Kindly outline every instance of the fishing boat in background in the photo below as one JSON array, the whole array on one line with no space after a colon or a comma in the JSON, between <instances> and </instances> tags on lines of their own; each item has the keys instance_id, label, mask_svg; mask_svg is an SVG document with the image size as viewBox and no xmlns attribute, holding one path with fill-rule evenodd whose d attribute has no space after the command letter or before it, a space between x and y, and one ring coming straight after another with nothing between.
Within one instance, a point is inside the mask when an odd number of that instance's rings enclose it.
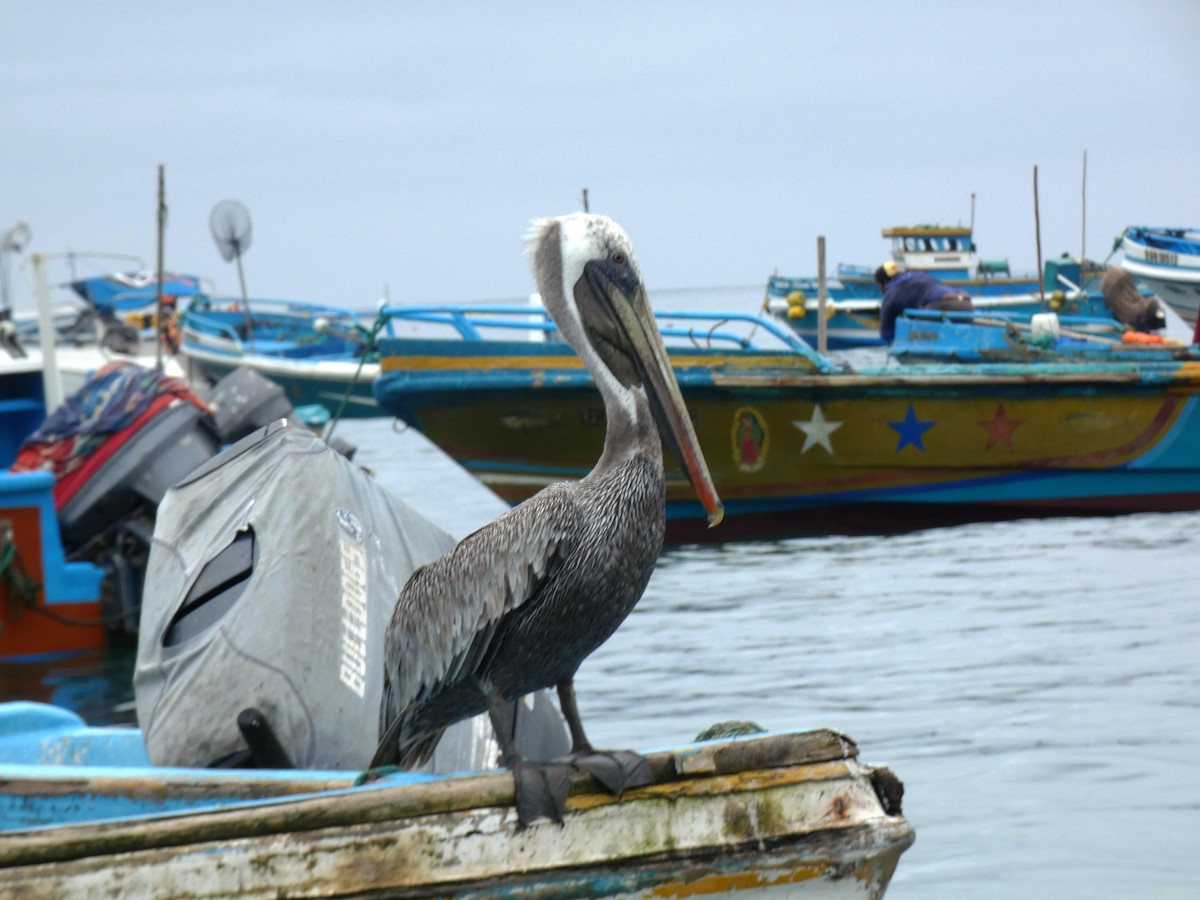
<instances>
[{"instance_id":1,"label":"fishing boat in background","mask_svg":"<svg viewBox=\"0 0 1200 900\"><path fill-rule=\"evenodd\" d=\"M1033 294L1039 290L1041 278L1037 273L1012 275L1007 258L983 259L978 257L970 226L922 225L884 228L882 237L890 240L890 257L904 271L925 271L942 281L975 296L984 297ZM875 267L840 265L836 274L848 297L879 299L882 295L874 279Z\"/></svg>"},{"instance_id":2,"label":"fishing boat in background","mask_svg":"<svg viewBox=\"0 0 1200 900\"><path fill-rule=\"evenodd\" d=\"M1035 274L1013 276L1006 259L981 260L977 257L970 227L922 225L883 229L883 236L892 241L890 258L904 271L923 271L971 295L975 308L1027 316L1047 311L1086 316L1107 316L1102 297L1095 292L1102 270L1092 264L1081 265L1078 260L1056 259L1047 261L1042 278ZM827 347L834 350L883 345L879 335L879 309L883 294L874 278L875 268L841 264L826 287ZM814 347L817 343L818 289L817 278L772 276L768 281L764 310L782 319Z\"/></svg>"},{"instance_id":3,"label":"fishing boat in background","mask_svg":"<svg viewBox=\"0 0 1200 900\"><path fill-rule=\"evenodd\" d=\"M1191 449L1200 441L1200 364L1185 359L1039 361L843 366L798 343L786 350L769 352L747 343L672 351L672 362L725 510L725 522L712 530L672 459L668 459L667 540L677 543L851 531L882 532L994 519L1200 509L1200 468ZM600 398L580 360L561 341L471 337L461 334L443 339L397 337L380 340L381 373L374 387L380 406L419 431L507 502L517 504L551 482L583 477L602 448L605 418ZM773 320L759 319L758 334L781 328ZM707 333L697 320L691 333Z\"/></svg>"},{"instance_id":4,"label":"fishing boat in background","mask_svg":"<svg viewBox=\"0 0 1200 900\"><path fill-rule=\"evenodd\" d=\"M174 357L174 315L178 305L203 292L200 278L188 274L163 273L161 295L166 326L162 332L156 327L160 294L158 274L141 269L83 277L76 275L77 265L97 259L130 261L139 259L118 254L72 253L34 256L35 280L46 297L38 301L38 308L12 310L9 339L0 343L0 359L29 358L39 363L53 350L51 368L60 385L57 398L77 391L92 374L109 362L125 360L150 368L160 368L176 378L183 374ZM43 340L43 327L48 328L48 341Z\"/></svg>"},{"instance_id":5,"label":"fishing boat in background","mask_svg":"<svg viewBox=\"0 0 1200 900\"><path fill-rule=\"evenodd\" d=\"M1127 228L1117 240L1114 249L1120 248L1124 254L1120 266L1140 280L1190 325L1194 324L1200 311L1200 230L1185 228L1155 228L1140 226Z\"/></svg>"},{"instance_id":6,"label":"fishing boat in background","mask_svg":"<svg viewBox=\"0 0 1200 900\"><path fill-rule=\"evenodd\" d=\"M390 334L390 322L385 318L364 322L358 313L341 307L282 300L202 297L192 301L183 314L181 324L181 349L189 375L215 383L238 367L249 368L281 385L293 406L323 405L331 413L350 418L375 417L385 415L377 406L370 386L380 371L374 341L380 330Z\"/></svg>"},{"instance_id":7,"label":"fishing boat in background","mask_svg":"<svg viewBox=\"0 0 1200 900\"><path fill-rule=\"evenodd\" d=\"M361 779L358 772L157 768L150 766L139 730L122 727L88 727L73 713L38 703L0 703L0 892L17 896L89 897L98 882L120 885L122 897L201 896L273 896L650 897L708 895L882 898L901 855L915 836L901 809L903 786L889 770L863 764L852 739L830 730L764 734L689 744L648 754L653 782L616 798L586 776L574 777L562 824L543 820L519 827L510 772L486 771L443 776L399 772Z\"/></svg>"}]
</instances>

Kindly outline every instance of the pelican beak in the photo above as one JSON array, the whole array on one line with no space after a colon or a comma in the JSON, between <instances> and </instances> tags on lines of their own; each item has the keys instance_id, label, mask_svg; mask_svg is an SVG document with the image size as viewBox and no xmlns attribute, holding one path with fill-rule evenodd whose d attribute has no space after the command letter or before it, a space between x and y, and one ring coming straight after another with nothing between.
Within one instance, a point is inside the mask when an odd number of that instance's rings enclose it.
<instances>
[{"instance_id":1,"label":"pelican beak","mask_svg":"<svg viewBox=\"0 0 1200 900\"><path fill-rule=\"evenodd\" d=\"M626 270L614 272L606 263L592 262L585 267L584 280L605 313L604 317L614 333L610 340L633 365L637 378L644 387L662 439L668 445L696 493L708 516L709 528L719 524L724 513L693 427L643 284ZM611 356L598 347L603 356Z\"/></svg>"}]
</instances>

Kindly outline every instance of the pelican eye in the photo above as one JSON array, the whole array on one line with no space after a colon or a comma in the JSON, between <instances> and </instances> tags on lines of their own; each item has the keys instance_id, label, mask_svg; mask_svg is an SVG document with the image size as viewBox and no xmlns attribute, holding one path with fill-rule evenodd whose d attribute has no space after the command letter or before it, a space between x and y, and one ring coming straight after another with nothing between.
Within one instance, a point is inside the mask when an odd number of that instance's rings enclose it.
<instances>
[{"instance_id":1,"label":"pelican eye","mask_svg":"<svg viewBox=\"0 0 1200 900\"><path fill-rule=\"evenodd\" d=\"M611 250L609 256L609 261L614 265L624 267L628 262L628 258L624 252L620 250Z\"/></svg>"}]
</instances>

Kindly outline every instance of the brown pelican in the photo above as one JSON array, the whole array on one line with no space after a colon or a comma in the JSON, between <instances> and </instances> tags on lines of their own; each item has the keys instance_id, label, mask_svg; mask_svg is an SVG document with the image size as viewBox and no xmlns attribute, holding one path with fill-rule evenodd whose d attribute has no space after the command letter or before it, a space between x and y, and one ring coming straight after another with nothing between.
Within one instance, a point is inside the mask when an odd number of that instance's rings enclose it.
<instances>
[{"instance_id":1,"label":"brown pelican","mask_svg":"<svg viewBox=\"0 0 1200 900\"><path fill-rule=\"evenodd\" d=\"M584 767L616 793L645 779L642 762L634 753L593 751L583 731L572 681L582 661L614 632L640 599L661 551L665 525L665 493L661 436L673 450L714 526L723 514L652 313L628 237L614 221L602 216L574 214L535 222L527 240L535 280L545 306L565 338L584 360L603 398L608 424L603 452L594 469L579 482L554 484L464 539L445 556L415 571L401 592L385 637L384 736L372 765L417 766L430 755L443 729L457 720L488 711L500 746L502 763L516 775L518 813L523 823L544 814L560 821L572 768ZM514 740L513 699L555 685L573 746L564 763L536 764L520 759Z\"/></svg>"}]
</instances>

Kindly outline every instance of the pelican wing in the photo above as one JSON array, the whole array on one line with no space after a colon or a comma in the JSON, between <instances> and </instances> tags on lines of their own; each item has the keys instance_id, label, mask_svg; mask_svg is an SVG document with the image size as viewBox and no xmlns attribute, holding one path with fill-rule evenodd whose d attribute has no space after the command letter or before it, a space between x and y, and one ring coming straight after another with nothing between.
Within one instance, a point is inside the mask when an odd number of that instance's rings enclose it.
<instances>
[{"instance_id":1,"label":"pelican wing","mask_svg":"<svg viewBox=\"0 0 1200 900\"><path fill-rule=\"evenodd\" d=\"M386 634L385 653L393 698L389 706L398 711L435 690L474 676L505 616L532 600L573 549L584 524L571 485L553 485L462 540L446 555L414 572L402 590Z\"/></svg>"}]
</instances>

